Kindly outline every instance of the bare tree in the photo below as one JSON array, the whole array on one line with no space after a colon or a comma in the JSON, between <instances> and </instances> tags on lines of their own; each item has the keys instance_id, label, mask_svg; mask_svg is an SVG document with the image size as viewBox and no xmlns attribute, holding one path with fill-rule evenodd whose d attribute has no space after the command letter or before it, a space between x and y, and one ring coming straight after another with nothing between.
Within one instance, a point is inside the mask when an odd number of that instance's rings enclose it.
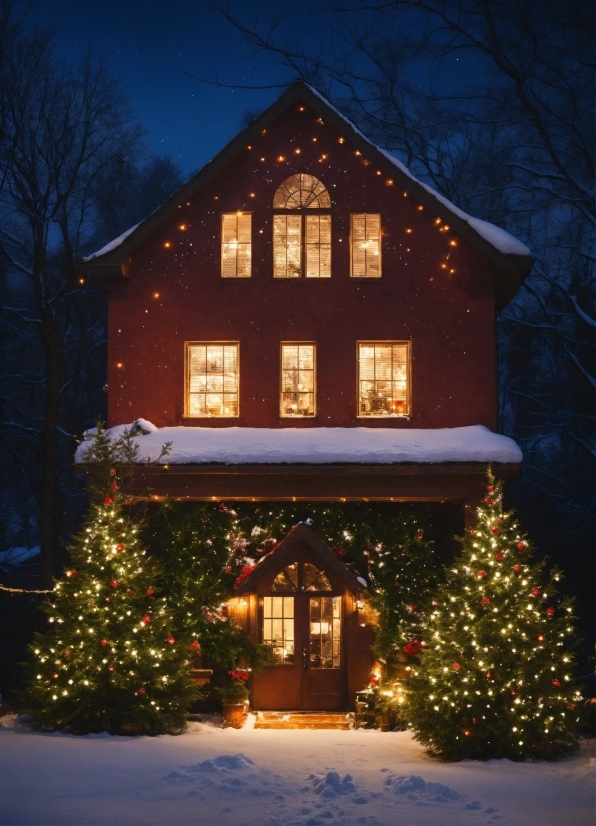
<instances>
[{"instance_id":1,"label":"bare tree","mask_svg":"<svg viewBox=\"0 0 596 826\"><path fill-rule=\"evenodd\" d=\"M375 142L396 154L417 175L465 210L502 226L528 243L538 262L514 301L505 310L499 320L502 428L521 442L525 456L522 479L516 490L517 504L534 502L534 518L543 523L543 534L584 538L593 532L594 296L593 290L594 194L594 27L591 7L582 0L499 0L338 0L315 14L309 28L318 32L317 45L304 45L295 34L294 16L259 15L254 21L247 10L226 0L211 0L217 15L241 32L252 49L252 60L261 55L278 66L278 78L305 80L323 92ZM469 68L465 78L454 73L458 60Z\"/></svg>"},{"instance_id":2,"label":"bare tree","mask_svg":"<svg viewBox=\"0 0 596 826\"><path fill-rule=\"evenodd\" d=\"M56 568L58 527L64 505L59 492L66 467L60 465L61 443L76 431L81 401L97 405L85 385L95 370L102 372L101 353L104 343L102 296L76 281L74 264L91 232L94 213L93 192L98 177L123 157L133 161L142 149L142 131L131 116L127 101L103 60L86 56L75 66L55 59L51 31L39 29L29 31L10 0L4 0L0 6L0 259L3 284L0 308L5 335L3 345L7 366L2 383L9 388L2 410L4 440L12 471L23 461L37 478L37 484L28 488L37 491L42 585L49 585Z\"/></svg>"}]
</instances>

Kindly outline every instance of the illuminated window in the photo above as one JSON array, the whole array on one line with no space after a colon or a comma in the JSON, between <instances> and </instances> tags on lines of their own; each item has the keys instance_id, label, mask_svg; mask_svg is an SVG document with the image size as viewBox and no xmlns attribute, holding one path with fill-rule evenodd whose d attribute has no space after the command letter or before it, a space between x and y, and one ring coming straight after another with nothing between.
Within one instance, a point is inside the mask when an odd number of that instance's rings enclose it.
<instances>
[{"instance_id":1,"label":"illuminated window","mask_svg":"<svg viewBox=\"0 0 596 826\"><path fill-rule=\"evenodd\" d=\"M273 242L274 278L327 278L331 276L331 202L328 191L318 179L311 175L299 173L284 181L274 195L273 206L276 211L273 218Z\"/></svg>"},{"instance_id":2,"label":"illuminated window","mask_svg":"<svg viewBox=\"0 0 596 826\"><path fill-rule=\"evenodd\" d=\"M298 590L298 563L293 563L282 570L276 577L272 585L271 591L294 591Z\"/></svg>"},{"instance_id":3,"label":"illuminated window","mask_svg":"<svg viewBox=\"0 0 596 826\"><path fill-rule=\"evenodd\" d=\"M341 634L341 598L329 596L310 597L310 668L340 668Z\"/></svg>"},{"instance_id":4,"label":"illuminated window","mask_svg":"<svg viewBox=\"0 0 596 826\"><path fill-rule=\"evenodd\" d=\"M221 235L221 275L225 278L246 278L251 276L251 213L230 213L222 214Z\"/></svg>"},{"instance_id":5,"label":"illuminated window","mask_svg":"<svg viewBox=\"0 0 596 826\"><path fill-rule=\"evenodd\" d=\"M263 598L263 621L262 644L272 646L274 658L279 665L294 664L294 596L269 596Z\"/></svg>"},{"instance_id":6,"label":"illuminated window","mask_svg":"<svg viewBox=\"0 0 596 826\"><path fill-rule=\"evenodd\" d=\"M316 383L315 370L315 360L316 348L314 344L292 343L281 343L281 383L280 416L285 417L307 417L316 415L315 402Z\"/></svg>"},{"instance_id":7,"label":"illuminated window","mask_svg":"<svg viewBox=\"0 0 596 826\"><path fill-rule=\"evenodd\" d=\"M391 417L408 416L410 411L410 342L358 342L358 415L364 417Z\"/></svg>"},{"instance_id":8,"label":"illuminated window","mask_svg":"<svg viewBox=\"0 0 596 826\"><path fill-rule=\"evenodd\" d=\"M381 277L381 216L377 214L351 214L351 233L350 237L351 259L351 277Z\"/></svg>"},{"instance_id":9,"label":"illuminated window","mask_svg":"<svg viewBox=\"0 0 596 826\"><path fill-rule=\"evenodd\" d=\"M235 343L194 343L187 343L187 416L192 417L238 417L239 375L239 345Z\"/></svg>"}]
</instances>

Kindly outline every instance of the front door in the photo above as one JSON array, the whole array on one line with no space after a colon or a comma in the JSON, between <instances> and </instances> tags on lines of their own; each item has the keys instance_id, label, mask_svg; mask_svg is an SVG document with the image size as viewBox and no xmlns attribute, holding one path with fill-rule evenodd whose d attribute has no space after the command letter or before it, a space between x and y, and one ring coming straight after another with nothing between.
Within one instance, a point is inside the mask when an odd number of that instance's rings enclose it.
<instances>
[{"instance_id":1,"label":"front door","mask_svg":"<svg viewBox=\"0 0 596 826\"><path fill-rule=\"evenodd\" d=\"M334 588L325 573L310 563L295 563L283 569L274 580L270 594L261 597L260 608L261 642L272 646L277 665L255 678L255 706L259 709L325 710L346 708L346 672L343 648L343 621L344 595L339 588Z\"/></svg>"}]
</instances>

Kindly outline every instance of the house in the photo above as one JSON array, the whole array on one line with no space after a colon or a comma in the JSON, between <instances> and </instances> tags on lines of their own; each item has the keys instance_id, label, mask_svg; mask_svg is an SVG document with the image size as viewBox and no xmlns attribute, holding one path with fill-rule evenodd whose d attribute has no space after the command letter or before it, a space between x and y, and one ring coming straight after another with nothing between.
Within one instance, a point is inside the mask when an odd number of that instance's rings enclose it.
<instances>
[{"instance_id":1,"label":"house","mask_svg":"<svg viewBox=\"0 0 596 826\"><path fill-rule=\"evenodd\" d=\"M79 278L91 280L108 294L108 426L115 427L139 420L141 455L150 456L169 440L173 451L160 465L140 469L132 490L188 500L361 500L451 502L460 531L481 497L487 462L501 478L517 474L522 456L515 442L498 433L496 314L510 301L534 263L528 249L505 231L467 214L412 176L400 162L374 145L312 88L297 82L154 214L78 265ZM308 591L306 565L319 569L330 587L318 596L355 605L359 598L352 574L329 569L329 557L306 541L303 531L297 559L289 562L280 551L277 569L252 585L252 633L265 639L267 622L284 621L284 616L257 616L254 599L266 600L278 577L292 564L296 595ZM344 703L355 687L344 681L331 706ZM328 618L317 623L334 627L333 600ZM301 624L307 623L307 607L301 606Z\"/></svg>"}]
</instances>

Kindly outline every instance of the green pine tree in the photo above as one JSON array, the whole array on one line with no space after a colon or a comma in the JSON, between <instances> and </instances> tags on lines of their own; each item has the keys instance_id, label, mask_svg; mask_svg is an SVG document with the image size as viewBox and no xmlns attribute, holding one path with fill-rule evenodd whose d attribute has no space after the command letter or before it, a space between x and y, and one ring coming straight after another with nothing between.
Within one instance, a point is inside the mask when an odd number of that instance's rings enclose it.
<instances>
[{"instance_id":1,"label":"green pine tree","mask_svg":"<svg viewBox=\"0 0 596 826\"><path fill-rule=\"evenodd\" d=\"M155 558L147 554L141 538L143 523L121 491L116 461L124 462L122 468L136 458L135 446L128 433L112 443L101 427L86 458L94 464L95 478L91 487L93 499L82 530L70 545L71 566L55 584L54 592L41 608L48 617L49 632L36 635L31 647L25 705L38 725L45 729L65 729L79 734L104 730L115 734L176 732L184 728L186 711L197 691L189 676L192 640L173 634L173 611L157 587L161 571Z\"/></svg>"},{"instance_id":2,"label":"green pine tree","mask_svg":"<svg viewBox=\"0 0 596 826\"><path fill-rule=\"evenodd\" d=\"M573 680L574 659L570 649L574 634L573 601L558 597L556 585L562 575L557 571L546 572L545 561L533 561L533 549L527 537L521 532L513 512L502 511L502 483L496 482L489 470L485 502L478 510L476 523L462 540L462 552L445 572L446 582L440 589L425 631L425 648L409 686L408 713L416 736L432 755L445 760L507 758L520 761L529 758L555 758L576 748L575 724L577 716L576 706L582 698Z\"/></svg>"}]
</instances>

